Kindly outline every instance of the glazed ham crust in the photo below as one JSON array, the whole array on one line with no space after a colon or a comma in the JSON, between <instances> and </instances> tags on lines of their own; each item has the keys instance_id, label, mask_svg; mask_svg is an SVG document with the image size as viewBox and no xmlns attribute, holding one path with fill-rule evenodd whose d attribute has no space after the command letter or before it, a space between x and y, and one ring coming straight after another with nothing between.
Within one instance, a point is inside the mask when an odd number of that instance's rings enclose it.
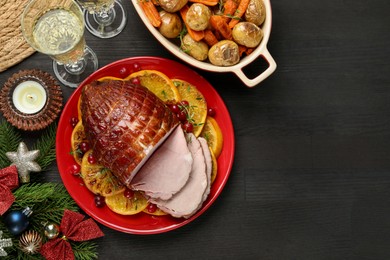
<instances>
[{"instance_id":1,"label":"glazed ham crust","mask_svg":"<svg viewBox=\"0 0 390 260\"><path fill-rule=\"evenodd\" d=\"M165 104L155 95L143 86L137 85L124 81L109 80L100 82L95 81L85 86L82 91L81 102L82 119L86 134L97 161L105 167L111 170L122 183L128 185L142 165L153 152L179 123L177 118Z\"/></svg>"}]
</instances>

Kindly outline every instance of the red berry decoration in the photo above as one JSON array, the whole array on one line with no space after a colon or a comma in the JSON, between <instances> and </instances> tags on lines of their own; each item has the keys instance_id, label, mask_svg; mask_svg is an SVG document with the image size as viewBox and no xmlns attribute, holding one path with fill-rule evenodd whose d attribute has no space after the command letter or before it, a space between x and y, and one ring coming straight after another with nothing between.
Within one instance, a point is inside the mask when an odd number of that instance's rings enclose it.
<instances>
[{"instance_id":1,"label":"red berry decoration","mask_svg":"<svg viewBox=\"0 0 390 260\"><path fill-rule=\"evenodd\" d=\"M129 199L132 199L134 196L134 191L130 189L126 189L124 192L124 196Z\"/></svg>"},{"instance_id":2,"label":"red berry decoration","mask_svg":"<svg viewBox=\"0 0 390 260\"><path fill-rule=\"evenodd\" d=\"M95 205L96 207L100 208L105 206L105 198L103 196L99 195L95 195L94 199Z\"/></svg>"},{"instance_id":3,"label":"red berry decoration","mask_svg":"<svg viewBox=\"0 0 390 260\"><path fill-rule=\"evenodd\" d=\"M157 208L156 204L150 203L149 204L147 207L147 211L150 213L152 213L156 212Z\"/></svg>"},{"instance_id":4,"label":"red berry decoration","mask_svg":"<svg viewBox=\"0 0 390 260\"><path fill-rule=\"evenodd\" d=\"M82 153L86 153L90 148L88 143L86 142L81 142L79 145L79 149L80 149Z\"/></svg>"},{"instance_id":5,"label":"red berry decoration","mask_svg":"<svg viewBox=\"0 0 390 260\"><path fill-rule=\"evenodd\" d=\"M79 121L77 117L71 117L70 122L70 123L73 128L77 125L78 121Z\"/></svg>"},{"instance_id":6,"label":"red berry decoration","mask_svg":"<svg viewBox=\"0 0 390 260\"><path fill-rule=\"evenodd\" d=\"M208 108L207 112L208 116L214 117L216 113L215 109L213 108Z\"/></svg>"},{"instance_id":7,"label":"red berry decoration","mask_svg":"<svg viewBox=\"0 0 390 260\"><path fill-rule=\"evenodd\" d=\"M134 71L140 71L141 69L141 68L140 64L136 63L134 63L133 66Z\"/></svg>"},{"instance_id":8,"label":"red berry decoration","mask_svg":"<svg viewBox=\"0 0 390 260\"><path fill-rule=\"evenodd\" d=\"M185 122L187 119L187 113L183 110L181 111L177 114L178 119L182 122Z\"/></svg>"},{"instance_id":9,"label":"red berry decoration","mask_svg":"<svg viewBox=\"0 0 390 260\"><path fill-rule=\"evenodd\" d=\"M90 154L89 154L87 159L89 164L95 164L96 162L96 160L92 153Z\"/></svg>"},{"instance_id":10,"label":"red berry decoration","mask_svg":"<svg viewBox=\"0 0 390 260\"><path fill-rule=\"evenodd\" d=\"M173 113L178 114L180 112L180 108L177 104L174 104L170 105L170 108Z\"/></svg>"},{"instance_id":11,"label":"red berry decoration","mask_svg":"<svg viewBox=\"0 0 390 260\"><path fill-rule=\"evenodd\" d=\"M126 67L122 67L121 69L120 67L119 73L122 75L130 74L127 72L127 68Z\"/></svg>"},{"instance_id":12,"label":"red berry decoration","mask_svg":"<svg viewBox=\"0 0 390 260\"><path fill-rule=\"evenodd\" d=\"M74 165L71 165L69 170L70 174L75 175L79 175L80 173L81 168L80 165L76 164L72 164Z\"/></svg>"},{"instance_id":13,"label":"red berry decoration","mask_svg":"<svg viewBox=\"0 0 390 260\"><path fill-rule=\"evenodd\" d=\"M181 100L183 101L180 101L180 104L183 106L188 107L189 106L189 102L185 100Z\"/></svg>"},{"instance_id":14,"label":"red berry decoration","mask_svg":"<svg viewBox=\"0 0 390 260\"><path fill-rule=\"evenodd\" d=\"M190 133L194 132L193 131L193 127L194 128L193 124L187 121L187 123L186 121L183 125L182 123L182 128L185 132Z\"/></svg>"},{"instance_id":15,"label":"red berry decoration","mask_svg":"<svg viewBox=\"0 0 390 260\"><path fill-rule=\"evenodd\" d=\"M140 85L140 79L137 77L131 79L131 83L135 85Z\"/></svg>"}]
</instances>

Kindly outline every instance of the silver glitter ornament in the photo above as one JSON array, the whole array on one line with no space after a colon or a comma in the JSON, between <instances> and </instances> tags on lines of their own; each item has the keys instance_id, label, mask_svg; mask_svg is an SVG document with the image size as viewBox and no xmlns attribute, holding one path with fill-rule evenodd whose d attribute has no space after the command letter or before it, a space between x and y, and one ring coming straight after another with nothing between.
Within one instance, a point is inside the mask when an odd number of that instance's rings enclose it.
<instances>
[{"instance_id":1,"label":"silver glitter ornament","mask_svg":"<svg viewBox=\"0 0 390 260\"><path fill-rule=\"evenodd\" d=\"M7 247L12 247L13 245L12 240L11 238L3 239L2 237L3 231L0 231L0 256L7 256L7 252L2 248Z\"/></svg>"},{"instance_id":2,"label":"silver glitter ornament","mask_svg":"<svg viewBox=\"0 0 390 260\"><path fill-rule=\"evenodd\" d=\"M42 237L37 231L31 230L24 232L20 237L19 242L19 246L21 250L27 254L33 254L38 253L42 245Z\"/></svg>"},{"instance_id":3,"label":"silver glitter ornament","mask_svg":"<svg viewBox=\"0 0 390 260\"><path fill-rule=\"evenodd\" d=\"M57 224L51 223L47 224L46 224L44 228L44 232L45 236L49 239L53 239L57 237L58 236L60 232L60 228Z\"/></svg>"},{"instance_id":4,"label":"silver glitter ornament","mask_svg":"<svg viewBox=\"0 0 390 260\"><path fill-rule=\"evenodd\" d=\"M12 165L16 165L20 179L21 183L27 183L30 181L30 177L29 173L32 172L40 172L41 168L38 163L34 162L34 161L39 155L40 151L38 150L29 151L25 143L21 142L18 147L17 151L15 152L7 152L6 155L8 159L12 162Z\"/></svg>"}]
</instances>

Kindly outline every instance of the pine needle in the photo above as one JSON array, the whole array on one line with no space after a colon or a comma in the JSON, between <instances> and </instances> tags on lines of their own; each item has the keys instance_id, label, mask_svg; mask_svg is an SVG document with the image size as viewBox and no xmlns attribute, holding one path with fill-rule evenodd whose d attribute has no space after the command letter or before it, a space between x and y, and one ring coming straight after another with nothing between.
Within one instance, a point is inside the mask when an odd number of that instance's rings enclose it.
<instances>
[{"instance_id":1,"label":"pine needle","mask_svg":"<svg viewBox=\"0 0 390 260\"><path fill-rule=\"evenodd\" d=\"M76 243L71 243L73 252L75 256L76 259L81 260L86 260L97 259L97 246L94 242L88 241L84 241L86 242Z\"/></svg>"},{"instance_id":2,"label":"pine needle","mask_svg":"<svg viewBox=\"0 0 390 260\"><path fill-rule=\"evenodd\" d=\"M31 223L41 225L46 222L60 223L65 209L76 211L79 210L74 200L71 198L62 184L54 183L31 183L23 185L17 189L14 193L16 199L12 207L16 209L23 209L27 207L31 208L33 212Z\"/></svg>"},{"instance_id":3,"label":"pine needle","mask_svg":"<svg viewBox=\"0 0 390 260\"><path fill-rule=\"evenodd\" d=\"M8 152L17 150L18 146L22 139L20 134L13 126L9 124L6 120L2 119L0 122L0 168L4 168L10 165L11 164L10 160L6 157L5 153Z\"/></svg>"},{"instance_id":4,"label":"pine needle","mask_svg":"<svg viewBox=\"0 0 390 260\"><path fill-rule=\"evenodd\" d=\"M36 161L41 167L43 171L48 170L47 169L56 158L56 150L55 152L56 135L57 125L58 124L54 123L50 125L40 137L35 144L32 149L33 150L39 150L40 154Z\"/></svg>"}]
</instances>

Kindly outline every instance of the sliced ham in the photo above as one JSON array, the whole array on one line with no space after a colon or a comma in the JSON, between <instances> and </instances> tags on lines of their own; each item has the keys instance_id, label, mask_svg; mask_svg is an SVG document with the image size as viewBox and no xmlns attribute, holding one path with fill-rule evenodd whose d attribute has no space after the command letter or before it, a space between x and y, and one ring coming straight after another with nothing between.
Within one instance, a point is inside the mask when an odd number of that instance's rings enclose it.
<instances>
[{"instance_id":1,"label":"sliced ham","mask_svg":"<svg viewBox=\"0 0 390 260\"><path fill-rule=\"evenodd\" d=\"M155 199L168 200L175 194L181 190L188 180L192 169L193 160L192 155L187 145L186 138L181 127L177 127L163 144L159 147L138 172L131 182L130 187L136 190L142 191L150 198Z\"/></svg>"},{"instance_id":2,"label":"sliced ham","mask_svg":"<svg viewBox=\"0 0 390 260\"><path fill-rule=\"evenodd\" d=\"M198 211L202 205L205 199L204 195L211 179L208 176L204 153L200 141L192 134L187 135L188 143L188 147L192 155L193 161L191 172L188 180L185 186L169 200L151 199L151 201L157 205L160 209L175 217L181 217L188 218Z\"/></svg>"},{"instance_id":3,"label":"sliced ham","mask_svg":"<svg viewBox=\"0 0 390 260\"><path fill-rule=\"evenodd\" d=\"M206 173L207 179L208 181L207 186L203 195L203 200L204 202L207 198L210 192L211 184L212 162L212 159L210 150L207 143L207 140L201 137L198 137L199 142L200 142L205 159L206 167Z\"/></svg>"}]
</instances>

